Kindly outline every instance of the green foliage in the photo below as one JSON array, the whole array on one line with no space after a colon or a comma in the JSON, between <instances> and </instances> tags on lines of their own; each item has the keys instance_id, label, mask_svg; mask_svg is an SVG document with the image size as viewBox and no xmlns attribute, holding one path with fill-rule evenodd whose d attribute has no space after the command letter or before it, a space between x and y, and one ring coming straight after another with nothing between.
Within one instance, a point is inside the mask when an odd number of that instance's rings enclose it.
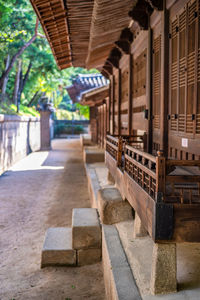
<instances>
[{"instance_id":1,"label":"green foliage","mask_svg":"<svg viewBox=\"0 0 200 300\"><path fill-rule=\"evenodd\" d=\"M70 110L70 98L65 87L72 84L74 78L79 74L98 73L96 69L87 70L82 68L73 68L73 67L60 71L57 66L46 38L38 37L33 44L26 49L20 58L22 61L22 72L24 77L30 62L32 63L31 71L22 93L20 110L23 113L27 113L24 107L29 103L36 92L43 93L44 91L46 95L53 102L55 107ZM5 69L5 63L8 53L11 57L18 52L21 47L33 36L35 31L36 17L35 13L29 1L25 0L0 0L0 25L1 29L0 36L0 77ZM1 104L1 112L6 111L15 111L7 104L12 102L16 73L16 66L15 64L9 75L6 92L8 100L4 105L7 105L7 109L3 108L3 104ZM80 114L89 119L89 109L78 105L76 107L80 113L76 112L76 117L80 119ZM41 26L39 28L39 32L43 34ZM32 105L36 105L35 101ZM67 117L70 118L69 113Z\"/></svg>"},{"instance_id":2,"label":"green foliage","mask_svg":"<svg viewBox=\"0 0 200 300\"><path fill-rule=\"evenodd\" d=\"M39 117L39 114L37 110L36 112L36 109L32 107L30 108L26 106L22 105L20 105L20 109L19 113L17 113L17 109L16 105L13 104L9 105L8 105L5 103L0 106L0 114L17 115L23 115L30 116Z\"/></svg>"},{"instance_id":3,"label":"green foliage","mask_svg":"<svg viewBox=\"0 0 200 300\"><path fill-rule=\"evenodd\" d=\"M84 106L78 103L76 103L76 108L79 110L80 114L81 115L85 117L85 119L89 120L90 117L89 112L89 107L88 106Z\"/></svg>"},{"instance_id":4,"label":"green foliage","mask_svg":"<svg viewBox=\"0 0 200 300\"><path fill-rule=\"evenodd\" d=\"M79 134L84 132L84 127L81 125L71 125L62 123L60 124L56 124L54 127L54 135L57 136L61 134Z\"/></svg>"}]
</instances>

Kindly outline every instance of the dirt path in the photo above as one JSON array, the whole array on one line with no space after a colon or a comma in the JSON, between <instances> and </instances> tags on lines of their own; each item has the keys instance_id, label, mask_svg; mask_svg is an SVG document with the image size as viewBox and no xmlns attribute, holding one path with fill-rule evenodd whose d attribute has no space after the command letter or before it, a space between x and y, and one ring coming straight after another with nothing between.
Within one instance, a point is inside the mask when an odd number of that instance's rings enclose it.
<instances>
[{"instance_id":1,"label":"dirt path","mask_svg":"<svg viewBox=\"0 0 200 300\"><path fill-rule=\"evenodd\" d=\"M77 207L90 207L86 180L79 140L53 140L53 150L49 152L38 152L30 155L18 163L9 171L0 177L0 300L27 300L31 299L44 300L80 300L84 299L95 300L101 300L105 299L101 264L94 265L76 268L62 267L58 268L52 267L40 269L40 258L45 232L48 227L70 226L72 208Z\"/></svg>"}]
</instances>

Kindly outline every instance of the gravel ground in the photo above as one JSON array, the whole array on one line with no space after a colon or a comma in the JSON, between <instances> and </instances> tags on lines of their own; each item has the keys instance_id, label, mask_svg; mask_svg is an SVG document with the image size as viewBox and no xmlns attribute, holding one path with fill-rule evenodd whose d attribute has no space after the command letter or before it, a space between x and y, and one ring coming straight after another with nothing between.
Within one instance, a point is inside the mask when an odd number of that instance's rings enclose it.
<instances>
[{"instance_id":1,"label":"gravel ground","mask_svg":"<svg viewBox=\"0 0 200 300\"><path fill-rule=\"evenodd\" d=\"M0 300L27 300L31 299L44 300L79 300L77 299L101 300L105 299L102 269L101 263L93 265L81 267L51 267L40 269L41 250L43 243L45 232L48 227L71 226L71 219L72 209L76 207L90 207L86 177L82 157L80 143L78 139L64 140L53 140L53 150L49 152L39 152L33 153L13 166L9 171L0 176L0 279Z\"/></svg>"}]
</instances>

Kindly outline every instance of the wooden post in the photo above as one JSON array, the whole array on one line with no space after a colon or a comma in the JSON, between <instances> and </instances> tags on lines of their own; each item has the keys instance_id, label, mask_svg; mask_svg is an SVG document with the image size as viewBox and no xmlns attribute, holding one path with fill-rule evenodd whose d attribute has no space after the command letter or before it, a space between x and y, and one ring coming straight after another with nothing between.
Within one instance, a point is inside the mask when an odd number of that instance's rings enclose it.
<instances>
[{"instance_id":1,"label":"wooden post","mask_svg":"<svg viewBox=\"0 0 200 300\"><path fill-rule=\"evenodd\" d=\"M163 202L165 197L165 184L166 166L166 160L164 156L163 151L159 151L157 152L158 156L156 158L156 201L159 202Z\"/></svg>"},{"instance_id":2,"label":"wooden post","mask_svg":"<svg viewBox=\"0 0 200 300\"><path fill-rule=\"evenodd\" d=\"M167 157L168 153L168 122L167 118L168 110L168 102L169 74L169 13L167 9L166 8L166 1L163 1L164 10L161 13L161 24L162 28L161 45L161 99L160 120L160 147L163 151L163 155Z\"/></svg>"},{"instance_id":3,"label":"wooden post","mask_svg":"<svg viewBox=\"0 0 200 300\"><path fill-rule=\"evenodd\" d=\"M148 153L152 153L152 30L149 26L148 33L148 38L147 57L147 90L146 88L147 94L147 99L148 117L148 123L147 142L147 151Z\"/></svg>"},{"instance_id":4,"label":"wooden post","mask_svg":"<svg viewBox=\"0 0 200 300\"><path fill-rule=\"evenodd\" d=\"M112 117L111 115L112 119L112 133L114 136L115 130L115 78L113 74L112 76L111 88L111 92L112 98L111 96L112 102Z\"/></svg>"},{"instance_id":5,"label":"wooden post","mask_svg":"<svg viewBox=\"0 0 200 300\"><path fill-rule=\"evenodd\" d=\"M130 136L132 133L132 114L133 116L132 111L132 58L133 60L131 53L129 56L129 75L128 82L129 80L128 91L128 102L129 100L128 105L128 135Z\"/></svg>"},{"instance_id":6,"label":"wooden post","mask_svg":"<svg viewBox=\"0 0 200 300\"><path fill-rule=\"evenodd\" d=\"M120 167L121 166L122 158L123 143L122 137L119 137L118 144L117 160L117 166Z\"/></svg>"},{"instance_id":7,"label":"wooden post","mask_svg":"<svg viewBox=\"0 0 200 300\"><path fill-rule=\"evenodd\" d=\"M118 69L118 134L120 137L121 133L121 69Z\"/></svg>"}]
</instances>

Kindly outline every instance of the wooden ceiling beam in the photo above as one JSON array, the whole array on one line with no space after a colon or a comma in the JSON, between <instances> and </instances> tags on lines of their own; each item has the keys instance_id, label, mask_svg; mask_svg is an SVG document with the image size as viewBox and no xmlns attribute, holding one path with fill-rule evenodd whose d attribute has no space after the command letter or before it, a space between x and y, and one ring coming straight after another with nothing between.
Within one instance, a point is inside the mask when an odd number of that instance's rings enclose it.
<instances>
[{"instance_id":1,"label":"wooden ceiling beam","mask_svg":"<svg viewBox=\"0 0 200 300\"><path fill-rule=\"evenodd\" d=\"M116 41L115 44L120 50L121 51L126 54L129 54L130 53L131 43L126 40L118 40L120 41Z\"/></svg>"},{"instance_id":2,"label":"wooden ceiling beam","mask_svg":"<svg viewBox=\"0 0 200 300\"><path fill-rule=\"evenodd\" d=\"M137 3L131 11L129 11L129 15L133 20L138 22L139 26L144 30L147 30L149 25L149 16L152 14L153 10L152 6L147 2L145 0L141 0L137 2Z\"/></svg>"},{"instance_id":3,"label":"wooden ceiling beam","mask_svg":"<svg viewBox=\"0 0 200 300\"><path fill-rule=\"evenodd\" d=\"M153 8L160 11L163 10L163 1L161 0L146 0Z\"/></svg>"}]
</instances>

